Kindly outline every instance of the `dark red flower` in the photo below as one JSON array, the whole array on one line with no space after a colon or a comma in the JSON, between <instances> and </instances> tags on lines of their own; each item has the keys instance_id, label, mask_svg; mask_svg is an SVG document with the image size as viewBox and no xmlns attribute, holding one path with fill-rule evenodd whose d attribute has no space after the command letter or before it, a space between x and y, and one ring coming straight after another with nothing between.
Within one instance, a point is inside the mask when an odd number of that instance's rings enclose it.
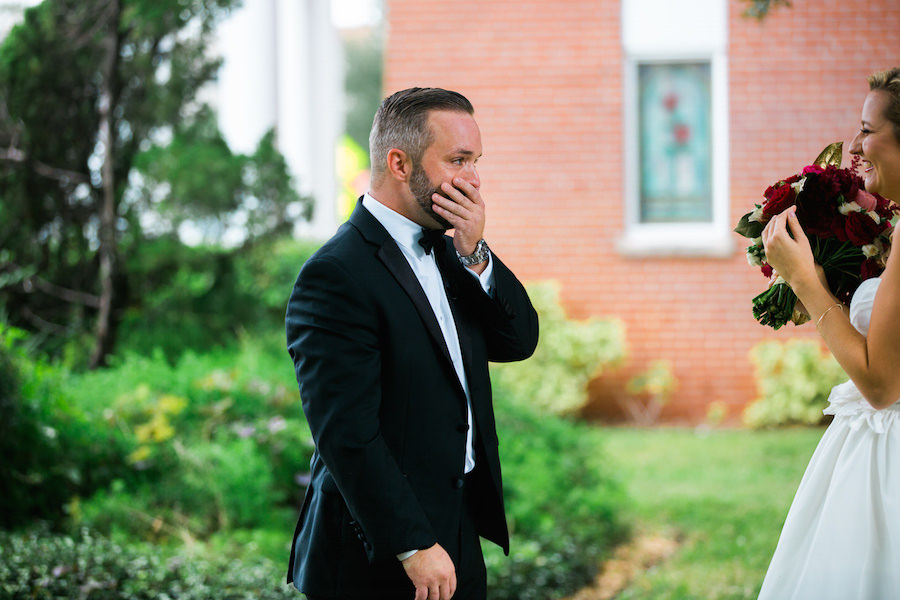
<instances>
[{"instance_id":1,"label":"dark red flower","mask_svg":"<svg viewBox=\"0 0 900 600\"><path fill-rule=\"evenodd\" d=\"M895 215L898 207L888 200L876 193L874 193L876 200L876 204L875 213L885 219L892 219Z\"/></svg>"},{"instance_id":2,"label":"dark red flower","mask_svg":"<svg viewBox=\"0 0 900 600\"><path fill-rule=\"evenodd\" d=\"M878 276L883 272L884 268L882 264L877 260L873 258L869 258L862 262L860 269L861 281L863 281Z\"/></svg>"},{"instance_id":3,"label":"dark red flower","mask_svg":"<svg viewBox=\"0 0 900 600\"><path fill-rule=\"evenodd\" d=\"M765 191L764 196L768 201L763 205L763 213L766 217L770 218L784 211L795 203L795 194L791 185L783 182L780 182L774 186L771 186Z\"/></svg>"},{"instance_id":4,"label":"dark red flower","mask_svg":"<svg viewBox=\"0 0 900 600\"><path fill-rule=\"evenodd\" d=\"M765 277L770 278L772 275L774 271L772 267L769 264L765 263L761 265L761 271Z\"/></svg>"},{"instance_id":5,"label":"dark red flower","mask_svg":"<svg viewBox=\"0 0 900 600\"><path fill-rule=\"evenodd\" d=\"M846 241L846 234L844 230L843 217L837 209L837 187L827 178L810 173L807 177L802 191L799 195L797 201L797 217L807 234L824 238L836 236L842 241Z\"/></svg>"},{"instance_id":6,"label":"dark red flower","mask_svg":"<svg viewBox=\"0 0 900 600\"><path fill-rule=\"evenodd\" d=\"M877 237L881 233L886 230L885 224L876 223L868 214L859 212L850 212L845 219L845 228L848 240L857 246L861 246L872 243Z\"/></svg>"}]
</instances>

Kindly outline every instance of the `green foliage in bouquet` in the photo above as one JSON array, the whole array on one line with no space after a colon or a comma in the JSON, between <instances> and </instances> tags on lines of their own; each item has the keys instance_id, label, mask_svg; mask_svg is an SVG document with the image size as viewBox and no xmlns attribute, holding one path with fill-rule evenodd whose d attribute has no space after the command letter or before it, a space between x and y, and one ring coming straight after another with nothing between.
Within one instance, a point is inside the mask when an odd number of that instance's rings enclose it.
<instances>
[{"instance_id":1,"label":"green foliage in bouquet","mask_svg":"<svg viewBox=\"0 0 900 600\"><path fill-rule=\"evenodd\" d=\"M626 355L624 323L617 319L592 318L580 321L568 319L560 302L560 287L558 282L546 281L527 285L529 295L539 316L540 326L540 339L534 355L526 361L491 365L492 378L509 390L514 401L538 407L548 413L560 415L574 414L585 405L588 399L587 384L605 369L622 361Z\"/></svg>"},{"instance_id":2,"label":"green foliage in bouquet","mask_svg":"<svg viewBox=\"0 0 900 600\"><path fill-rule=\"evenodd\" d=\"M539 410L510 401L512 392L502 385L495 389L495 406L503 467L505 500L511 535L511 553L508 558L493 544L483 544L488 569L489 597L493 600L540 600L563 597L590 583L596 574L598 566L611 549L627 535L628 527L621 514L626 502L625 490L603 448L602 431L583 423L544 414Z\"/></svg>"},{"instance_id":3,"label":"green foliage in bouquet","mask_svg":"<svg viewBox=\"0 0 900 600\"><path fill-rule=\"evenodd\" d=\"M751 427L760 428L796 425L817 425L823 421L823 410L826 406L829 393L834 386L846 380L847 376L834 358L814 340L791 340L785 343L774 341L766 341L756 345L751 352L760 397L746 408L743 415L744 423Z\"/></svg>"}]
</instances>

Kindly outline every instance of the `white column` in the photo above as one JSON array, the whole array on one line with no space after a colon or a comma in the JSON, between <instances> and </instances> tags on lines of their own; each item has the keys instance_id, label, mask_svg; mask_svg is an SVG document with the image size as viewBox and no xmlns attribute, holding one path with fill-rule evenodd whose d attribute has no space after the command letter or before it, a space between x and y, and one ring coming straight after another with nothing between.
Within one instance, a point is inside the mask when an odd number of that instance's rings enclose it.
<instances>
[{"instance_id":1,"label":"white column","mask_svg":"<svg viewBox=\"0 0 900 600\"><path fill-rule=\"evenodd\" d=\"M342 127L343 63L340 44L332 22L328 0L276 0L278 52L280 59L278 74L279 86L277 97L279 132L279 146L299 183L298 190L315 197L315 210L311 223L298 223L298 235L325 239L333 233L337 225L336 197L338 192L335 157L335 150Z\"/></svg>"},{"instance_id":2,"label":"white column","mask_svg":"<svg viewBox=\"0 0 900 600\"><path fill-rule=\"evenodd\" d=\"M218 101L220 126L232 150L238 152L252 152L263 134L274 125L278 149L285 157L298 193L313 196L315 207L312 223L297 222L296 235L325 239L337 228L336 196L338 192L335 158L336 145L343 126L343 62L339 40L331 20L329 0L245 0L243 5L220 27L221 53L225 61L220 75Z\"/></svg>"},{"instance_id":3,"label":"white column","mask_svg":"<svg viewBox=\"0 0 900 600\"><path fill-rule=\"evenodd\" d=\"M220 25L218 30L219 44L218 50L224 61L219 73L216 97L220 128L232 151L248 154L255 150L261 137L276 124L276 100L274 92L277 86L277 65L276 42L273 30L276 16L274 0L245 0L242 7L236 10Z\"/></svg>"}]
</instances>

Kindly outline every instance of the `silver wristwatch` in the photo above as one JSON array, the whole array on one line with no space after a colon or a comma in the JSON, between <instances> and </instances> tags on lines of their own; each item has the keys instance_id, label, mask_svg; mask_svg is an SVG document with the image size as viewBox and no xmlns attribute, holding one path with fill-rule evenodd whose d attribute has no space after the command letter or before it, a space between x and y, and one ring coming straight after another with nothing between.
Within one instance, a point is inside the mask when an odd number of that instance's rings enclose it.
<instances>
[{"instance_id":1,"label":"silver wristwatch","mask_svg":"<svg viewBox=\"0 0 900 600\"><path fill-rule=\"evenodd\" d=\"M461 256L457 250L457 255L462 265L467 267L479 264L488 260L490 256L490 250L484 239L479 240L473 253L467 256Z\"/></svg>"}]
</instances>

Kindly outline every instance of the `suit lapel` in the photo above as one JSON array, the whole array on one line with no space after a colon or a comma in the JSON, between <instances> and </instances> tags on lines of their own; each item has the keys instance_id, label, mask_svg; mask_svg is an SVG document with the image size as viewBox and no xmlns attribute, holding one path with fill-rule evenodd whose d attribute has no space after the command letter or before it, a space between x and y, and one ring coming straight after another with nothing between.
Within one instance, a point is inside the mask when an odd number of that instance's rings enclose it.
<instances>
[{"instance_id":1,"label":"suit lapel","mask_svg":"<svg viewBox=\"0 0 900 600\"><path fill-rule=\"evenodd\" d=\"M452 362L442 331L431 306L417 278L403 255L394 241L389 238L387 242L378 249L376 255L385 265L410 298L423 321L429 333L441 349L442 353L448 361Z\"/></svg>"},{"instance_id":2,"label":"suit lapel","mask_svg":"<svg viewBox=\"0 0 900 600\"><path fill-rule=\"evenodd\" d=\"M472 359L471 352L472 344L470 323L458 309L458 291L456 287L456 274L454 270L458 271L465 268L457 261L450 248L444 244L434 250L436 259L445 285L445 292L453 315L458 337L465 370L471 386L471 363Z\"/></svg>"},{"instance_id":3,"label":"suit lapel","mask_svg":"<svg viewBox=\"0 0 900 600\"><path fill-rule=\"evenodd\" d=\"M395 242L377 220L362 206L361 197L354 211L351 216L350 221L360 232L367 241L377 246L376 256L385 266L412 301L429 334L434 340L448 362L452 364L452 360L437 319L423 290L411 267Z\"/></svg>"}]
</instances>

